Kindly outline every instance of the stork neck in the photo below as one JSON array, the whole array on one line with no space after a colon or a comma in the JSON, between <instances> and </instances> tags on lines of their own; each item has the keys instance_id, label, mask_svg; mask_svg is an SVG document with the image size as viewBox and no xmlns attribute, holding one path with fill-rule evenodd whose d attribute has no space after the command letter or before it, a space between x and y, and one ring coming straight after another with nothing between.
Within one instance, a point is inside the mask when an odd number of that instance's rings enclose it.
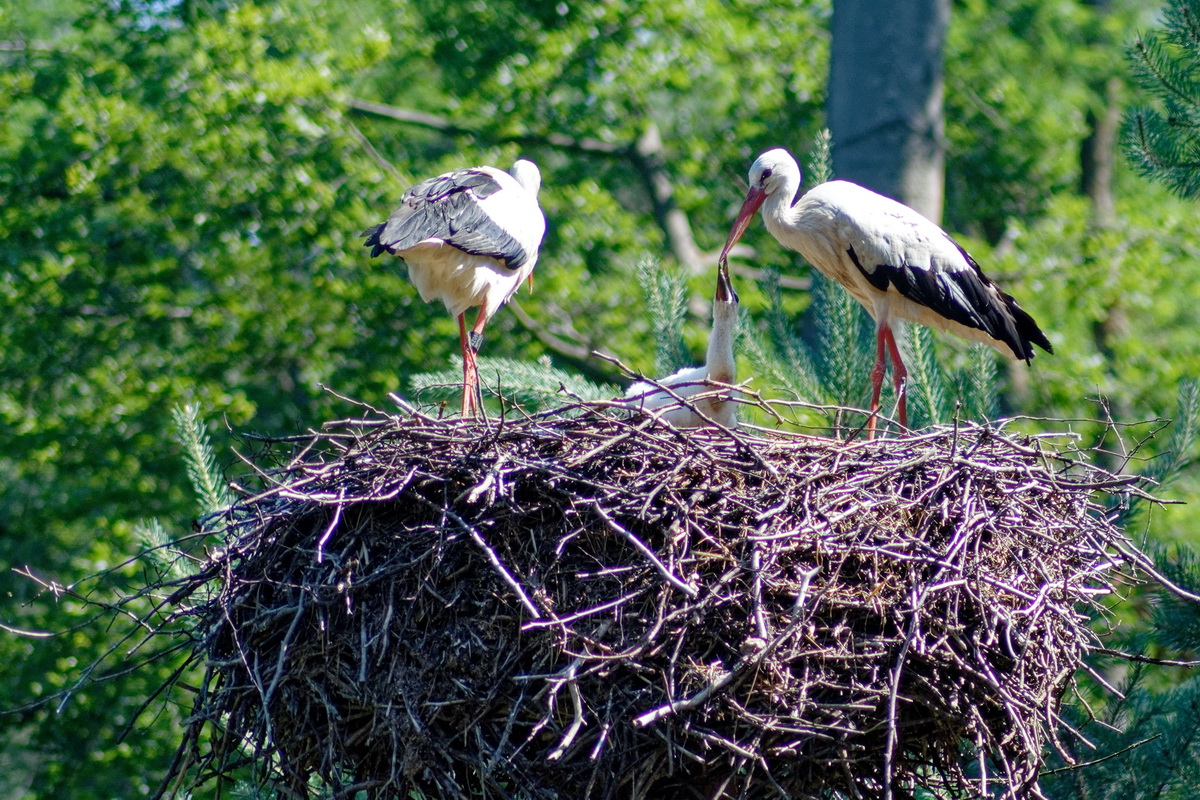
<instances>
[{"instance_id":1,"label":"stork neck","mask_svg":"<svg viewBox=\"0 0 1200 800\"><path fill-rule=\"evenodd\" d=\"M736 378L735 359L733 346L738 316L738 303L715 301L713 308L713 324L709 339L706 362L710 379L732 384Z\"/></svg>"},{"instance_id":2,"label":"stork neck","mask_svg":"<svg viewBox=\"0 0 1200 800\"><path fill-rule=\"evenodd\" d=\"M794 222L798 214L796 195L800 187L800 177L788 175L784 183L774 192L767 197L763 207L764 219L769 223L788 225Z\"/></svg>"}]
</instances>

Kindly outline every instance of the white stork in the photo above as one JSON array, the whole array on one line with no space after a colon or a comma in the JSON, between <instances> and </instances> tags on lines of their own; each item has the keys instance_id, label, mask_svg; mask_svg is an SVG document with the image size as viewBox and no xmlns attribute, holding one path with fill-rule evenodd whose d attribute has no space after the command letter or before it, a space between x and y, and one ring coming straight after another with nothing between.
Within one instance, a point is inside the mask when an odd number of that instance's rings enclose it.
<instances>
[{"instance_id":1,"label":"white stork","mask_svg":"<svg viewBox=\"0 0 1200 800\"><path fill-rule=\"evenodd\" d=\"M833 181L821 184L797 199L802 174L794 158L783 148L761 154L749 169L750 188L720 256L722 264L761 205L767 230L785 247L798 252L822 273L841 284L875 319L877 331L877 359L872 374L871 416L867 434L872 437L885 370L885 348L892 361L900 424L906 426L905 371L891 326L896 319L909 320L988 344L1004 354L1031 362L1034 344L1051 353L1051 345L1032 317L985 275L969 254L938 226L905 205L847 181Z\"/></svg>"},{"instance_id":2,"label":"white stork","mask_svg":"<svg viewBox=\"0 0 1200 800\"><path fill-rule=\"evenodd\" d=\"M385 250L407 262L410 279L425 302L441 300L459 323L463 362L462 416L476 416L480 411L476 355L482 343L482 334L488 320L514 294L522 281L528 280L532 288L532 274L545 230L545 220L537 199L541 183L540 171L533 162L521 159L515 162L510 174L489 166L460 169L424 181L406 191L389 219L362 232L373 258ZM479 307L474 324L468 333L465 318L466 309Z\"/></svg>"},{"instance_id":3,"label":"white stork","mask_svg":"<svg viewBox=\"0 0 1200 800\"><path fill-rule=\"evenodd\" d=\"M675 403L676 407L664 412L662 418L668 423L678 428L702 427L714 423L727 426L735 424L735 403L723 397L707 397L691 403L690 397L713 392L713 387L703 385L706 380L729 384L736 382L736 366L733 345L738 316L739 299L731 284L726 262L723 258L718 267L718 274L712 312L713 322L707 350L706 363L702 366L683 369L659 381L660 385L668 387L678 396L688 400L696 410L683 406L670 394L650 383L638 382L626 391L626 399L635 402L647 410L661 408Z\"/></svg>"}]
</instances>

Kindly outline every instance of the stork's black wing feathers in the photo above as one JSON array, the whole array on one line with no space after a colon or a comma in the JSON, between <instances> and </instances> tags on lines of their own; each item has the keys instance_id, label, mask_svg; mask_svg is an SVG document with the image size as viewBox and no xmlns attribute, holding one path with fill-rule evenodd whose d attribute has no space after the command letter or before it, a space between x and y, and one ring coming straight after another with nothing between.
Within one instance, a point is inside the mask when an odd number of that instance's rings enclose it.
<instances>
[{"instance_id":1,"label":"stork's black wing feathers","mask_svg":"<svg viewBox=\"0 0 1200 800\"><path fill-rule=\"evenodd\" d=\"M437 238L469 254L497 258L512 270L520 267L530 257L523 246L481 208L480 202L503 188L492 175L476 169L463 169L429 179L409 189L402 198L399 206L385 222L364 231L365 245L372 248L372 258L384 251L395 253L412 247L426 239Z\"/></svg>"},{"instance_id":2,"label":"stork's black wing feathers","mask_svg":"<svg viewBox=\"0 0 1200 800\"><path fill-rule=\"evenodd\" d=\"M1037 345L1048 352L1053 352L1051 345L1032 317L1019 306L1013 298L996 287L967 252L950 239L969 264L969 269L933 269L905 264L898 265L878 264L872 272L864 268L852 247L849 256L862 275L876 288L883 292L892 284L901 294L951 320L967 327L984 331L993 338L1006 344L1018 358L1029 362L1034 356L1032 345Z\"/></svg>"}]
</instances>

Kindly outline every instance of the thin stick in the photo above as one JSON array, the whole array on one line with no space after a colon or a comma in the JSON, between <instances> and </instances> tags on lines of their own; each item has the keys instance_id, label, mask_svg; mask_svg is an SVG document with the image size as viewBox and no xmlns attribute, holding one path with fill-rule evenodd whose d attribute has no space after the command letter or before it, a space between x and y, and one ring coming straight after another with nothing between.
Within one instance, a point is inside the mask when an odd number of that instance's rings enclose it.
<instances>
[{"instance_id":1,"label":"thin stick","mask_svg":"<svg viewBox=\"0 0 1200 800\"><path fill-rule=\"evenodd\" d=\"M605 522L609 529L626 539L637 550L642 554L669 583L692 599L696 599L699 595L699 589L685 582L673 574L669 568L661 561L651 548L635 535L616 522L595 500L590 503L593 509Z\"/></svg>"}]
</instances>

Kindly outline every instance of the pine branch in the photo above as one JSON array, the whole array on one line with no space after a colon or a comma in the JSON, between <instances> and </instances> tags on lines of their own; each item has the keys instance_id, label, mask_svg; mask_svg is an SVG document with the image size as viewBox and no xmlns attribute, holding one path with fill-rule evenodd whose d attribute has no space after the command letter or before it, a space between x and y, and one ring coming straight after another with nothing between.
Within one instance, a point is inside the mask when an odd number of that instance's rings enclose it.
<instances>
[{"instance_id":1,"label":"pine branch","mask_svg":"<svg viewBox=\"0 0 1200 800\"><path fill-rule=\"evenodd\" d=\"M1177 397L1177 405L1170 434L1164 455L1152 462L1146 474L1162 486L1173 480L1192 459L1190 455L1200 430L1200 386L1195 379L1181 382Z\"/></svg>"},{"instance_id":2,"label":"pine branch","mask_svg":"<svg viewBox=\"0 0 1200 800\"><path fill-rule=\"evenodd\" d=\"M945 421L949 415L944 375L935 358L934 335L930 329L920 325L909 325L908 330L908 353L906 359L908 371L908 384L905 390L913 404L910 415L915 427Z\"/></svg>"},{"instance_id":3,"label":"pine branch","mask_svg":"<svg viewBox=\"0 0 1200 800\"><path fill-rule=\"evenodd\" d=\"M173 418L176 430L176 439L183 447L188 476L198 499L201 516L232 505L232 499L216 465L216 460L209 436L199 416L199 406L189 404L173 408Z\"/></svg>"},{"instance_id":4,"label":"pine branch","mask_svg":"<svg viewBox=\"0 0 1200 800\"><path fill-rule=\"evenodd\" d=\"M1172 426L1165 450L1145 471L1146 476L1157 483L1160 489L1175 480L1184 468L1191 463L1197 439L1200 434L1200 384L1193 379L1181 381L1177 397L1177 403ZM1144 496L1134 495L1124 499L1124 503L1110 512L1114 523L1126 527L1132 527L1132 521L1145 506Z\"/></svg>"},{"instance_id":5,"label":"pine branch","mask_svg":"<svg viewBox=\"0 0 1200 800\"><path fill-rule=\"evenodd\" d=\"M585 400L606 400L621 395L620 389L611 385L594 383L583 377L554 367L548 356L543 355L535 362L499 357L480 357L478 363L481 389L490 396L503 398L506 403L518 406L531 412L546 410L568 404L576 397ZM460 399L462 390L462 360L455 356L449 369L411 375L409 382L412 392L419 397L422 405L435 405Z\"/></svg>"},{"instance_id":6,"label":"pine branch","mask_svg":"<svg viewBox=\"0 0 1200 800\"><path fill-rule=\"evenodd\" d=\"M187 574L181 566L185 563L178 550L171 546L171 538L158 518L137 521L133 527L133 533L142 546L141 556L145 558L163 575L168 575L176 578L183 577Z\"/></svg>"},{"instance_id":7,"label":"pine branch","mask_svg":"<svg viewBox=\"0 0 1200 800\"><path fill-rule=\"evenodd\" d=\"M792 391L800 398L819 403L826 401L812 358L804 342L794 332L783 307L783 295L779 271L772 269L764 270L764 277L760 285L769 302L766 314L767 332L775 358L785 374L780 385Z\"/></svg>"},{"instance_id":8,"label":"pine branch","mask_svg":"<svg viewBox=\"0 0 1200 800\"><path fill-rule=\"evenodd\" d=\"M819 381L815 378L806 353L797 351L798 359L791 359L781 354L774 339L744 319L741 326L740 348L750 365L757 382L775 387L789 393L798 399L819 404L827 401Z\"/></svg>"},{"instance_id":9,"label":"pine branch","mask_svg":"<svg viewBox=\"0 0 1200 800\"><path fill-rule=\"evenodd\" d=\"M1200 197L1200 77L1200 0L1171 0L1164 15L1165 28L1158 34L1139 37L1128 49L1127 54L1133 76L1144 89L1160 99L1160 108L1142 108L1128 113L1125 124L1124 147L1140 173L1165 184L1184 197Z\"/></svg>"},{"instance_id":10,"label":"pine branch","mask_svg":"<svg viewBox=\"0 0 1200 800\"><path fill-rule=\"evenodd\" d=\"M822 128L817 135L808 165L808 172L812 179L810 186L818 185L832 179L832 136L829 128Z\"/></svg>"},{"instance_id":11,"label":"pine branch","mask_svg":"<svg viewBox=\"0 0 1200 800\"><path fill-rule=\"evenodd\" d=\"M683 327L687 309L687 289L685 276L677 271L660 268L656 263L647 259L638 264L637 275L646 300L655 342L655 375L668 375L688 365L689 361L683 337Z\"/></svg>"},{"instance_id":12,"label":"pine branch","mask_svg":"<svg viewBox=\"0 0 1200 800\"><path fill-rule=\"evenodd\" d=\"M1195 0L1177 1L1168 5L1164 15L1168 40L1175 44L1188 54L1193 65L1200 63L1200 3Z\"/></svg>"},{"instance_id":13,"label":"pine branch","mask_svg":"<svg viewBox=\"0 0 1200 800\"><path fill-rule=\"evenodd\" d=\"M1165 97L1173 97L1178 102L1188 105L1194 104L1196 100L1196 85L1189 74L1176 63L1163 44L1156 36L1137 38L1131 47L1132 63L1135 77L1142 85Z\"/></svg>"},{"instance_id":14,"label":"pine branch","mask_svg":"<svg viewBox=\"0 0 1200 800\"><path fill-rule=\"evenodd\" d=\"M863 347L867 328L866 312L846 291L824 276L814 273L814 298L810 313L817 319L817 372L828 395L839 405L862 407L872 357L869 346Z\"/></svg>"},{"instance_id":15,"label":"pine branch","mask_svg":"<svg viewBox=\"0 0 1200 800\"><path fill-rule=\"evenodd\" d=\"M997 365L997 355L993 349L983 344L975 343L970 347L968 363L959 374L959 397L968 418L980 422L992 419L997 415L997 395L996 386L998 374Z\"/></svg>"}]
</instances>

